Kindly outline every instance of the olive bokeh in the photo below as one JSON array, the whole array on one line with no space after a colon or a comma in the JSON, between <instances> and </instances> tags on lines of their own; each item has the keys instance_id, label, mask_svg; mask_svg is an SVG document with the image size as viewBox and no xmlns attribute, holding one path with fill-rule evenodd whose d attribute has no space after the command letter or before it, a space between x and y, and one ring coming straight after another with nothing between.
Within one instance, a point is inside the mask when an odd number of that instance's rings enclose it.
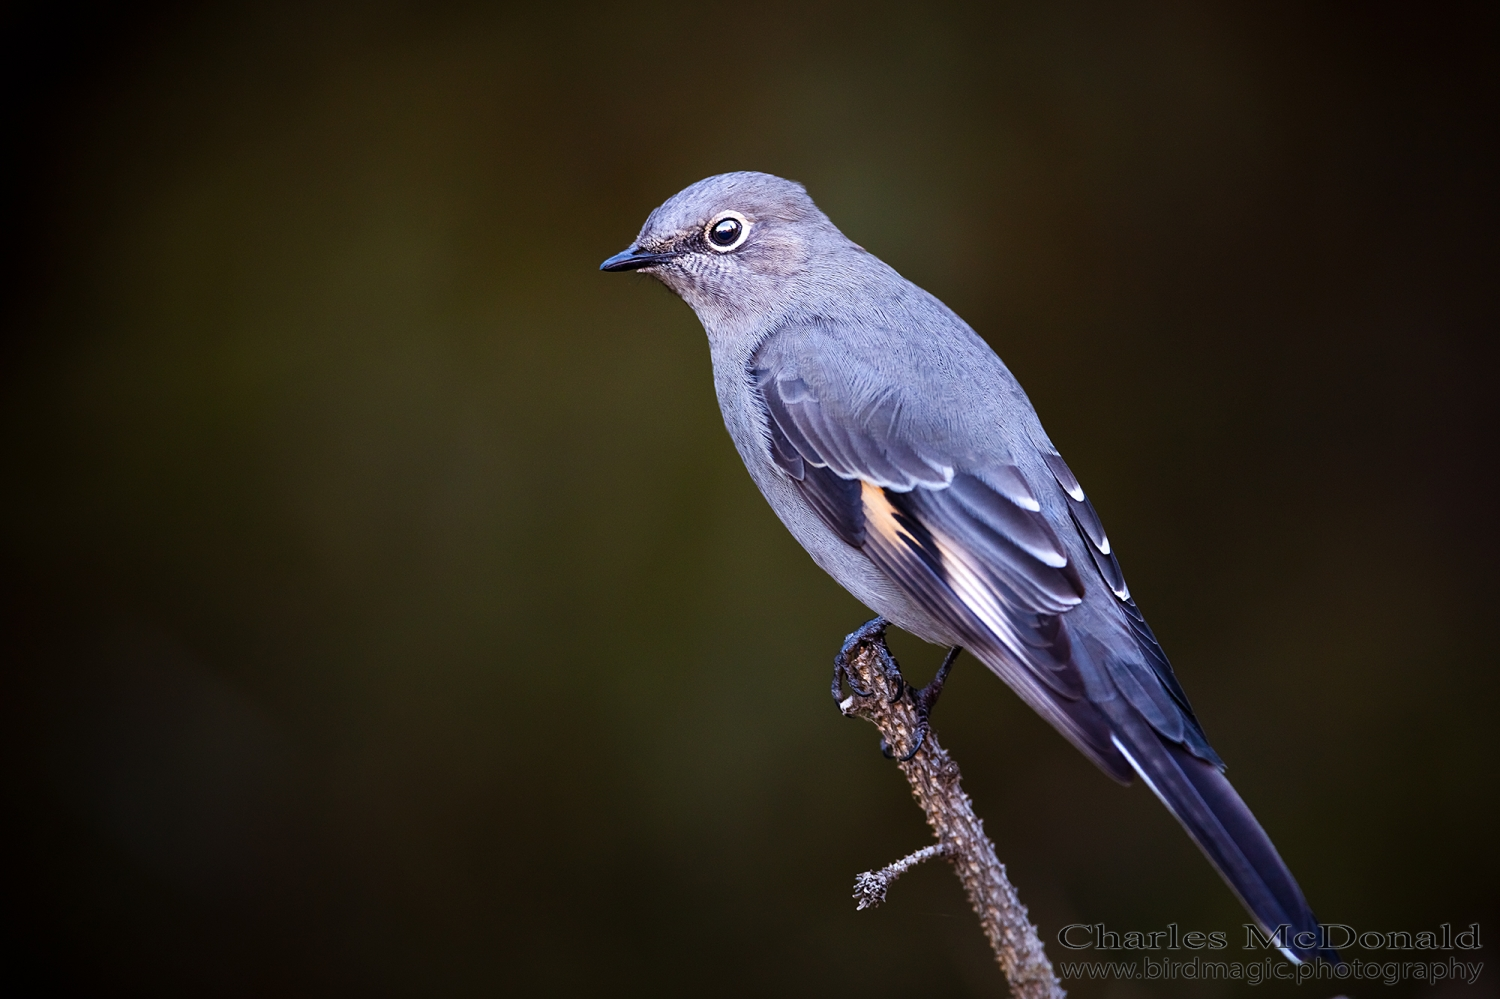
<instances>
[{"instance_id":1,"label":"olive bokeh","mask_svg":"<svg viewBox=\"0 0 1500 999\"><path fill-rule=\"evenodd\" d=\"M921 817L869 726L842 720L827 694L832 652L868 613L815 568L760 499L721 427L702 331L687 307L646 276L597 273L662 199L712 172L755 168L798 179L846 233L957 309L1010 364L1102 514L1131 584L1237 786L1275 839L1321 918L1369 931L1499 926L1496 596L1494 22L1482 6L1157 2L1120 4L19 4L7 15L13 156L2 368L3 735L8 979L38 995L999 995L1004 988L955 880L939 863L908 873L879 911L854 912L852 878L928 842ZM1057 946L1063 926L1225 931L1228 959L1246 959L1241 907L1150 792L1112 784L972 660L962 660L934 720L1055 960L1122 956ZM1075 997L1497 995L1495 967L1471 989L1421 983L1066 982ZM942 651L896 635L909 676L927 677Z\"/></svg>"}]
</instances>

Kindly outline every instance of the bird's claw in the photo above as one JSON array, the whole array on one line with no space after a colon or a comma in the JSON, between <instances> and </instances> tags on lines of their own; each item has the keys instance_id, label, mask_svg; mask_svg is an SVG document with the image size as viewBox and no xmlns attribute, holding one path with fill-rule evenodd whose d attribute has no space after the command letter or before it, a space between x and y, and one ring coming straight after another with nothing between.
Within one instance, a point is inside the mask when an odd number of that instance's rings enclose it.
<instances>
[{"instance_id":1,"label":"bird's claw","mask_svg":"<svg viewBox=\"0 0 1500 999\"><path fill-rule=\"evenodd\" d=\"M882 616L877 616L846 637L844 644L835 658L831 690L833 698L842 708L843 700L843 688L846 684L853 694L860 697L871 697L874 692L860 688L854 681L848 669L848 657L861 644L883 636L889 624Z\"/></svg>"},{"instance_id":2,"label":"bird's claw","mask_svg":"<svg viewBox=\"0 0 1500 999\"><path fill-rule=\"evenodd\" d=\"M912 701L924 723L935 705L942 691L955 662L962 650L960 646L954 646L949 651L932 680L925 687L911 690Z\"/></svg>"},{"instance_id":3,"label":"bird's claw","mask_svg":"<svg viewBox=\"0 0 1500 999\"><path fill-rule=\"evenodd\" d=\"M917 736L910 750L898 758L882 736L879 749L886 758L902 762L911 760L925 743L930 713L937 701L961 649L957 646L951 648L931 681L925 687L915 688L906 684L895 661L882 641L876 641L876 647L890 676L894 678L895 692L889 699L889 703L896 703L904 696L910 697L918 718ZM862 644L882 639L889 624L882 616L877 616L849 635L835 658L831 689L833 698L843 712L845 703L844 690L845 685L858 697L871 697L875 691L861 689L854 681L849 669L849 657Z\"/></svg>"},{"instance_id":4,"label":"bird's claw","mask_svg":"<svg viewBox=\"0 0 1500 999\"><path fill-rule=\"evenodd\" d=\"M916 739L911 749L904 756L896 757L883 737L880 741L880 748L882 755L899 763L911 760L924 744L928 729L924 721L920 728Z\"/></svg>"},{"instance_id":5,"label":"bird's claw","mask_svg":"<svg viewBox=\"0 0 1500 999\"><path fill-rule=\"evenodd\" d=\"M955 645L948 653L932 680L922 688L904 687L909 693L918 718L918 734L914 744L907 754L899 758L893 757L883 738L881 742L881 752L889 759L895 759L899 762L905 762L913 758L924 743L929 727L929 716L939 697L955 662L962 648ZM892 701L898 700L901 695L899 692Z\"/></svg>"}]
</instances>

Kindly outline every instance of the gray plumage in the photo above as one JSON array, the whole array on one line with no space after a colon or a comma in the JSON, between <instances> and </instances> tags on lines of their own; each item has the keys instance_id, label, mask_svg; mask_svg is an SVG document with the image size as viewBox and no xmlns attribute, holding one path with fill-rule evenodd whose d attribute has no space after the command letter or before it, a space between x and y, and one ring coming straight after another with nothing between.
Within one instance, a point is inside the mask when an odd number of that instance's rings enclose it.
<instances>
[{"instance_id":1,"label":"gray plumage","mask_svg":"<svg viewBox=\"0 0 1500 999\"><path fill-rule=\"evenodd\" d=\"M651 213L632 248L604 262L604 270L643 270L666 284L695 310L709 337L717 394L730 435L754 481L784 524L824 570L875 612L924 640L970 650L1099 767L1121 782L1140 774L1185 826L1265 930L1290 927L1283 952L1294 959L1338 958L1318 944L1289 938L1319 928L1293 879L1262 830L1229 783L1155 637L1130 596L1113 549L1088 498L1044 431L1022 388L994 351L950 309L843 235L797 184L767 174L744 172L714 176L685 189Z\"/></svg>"}]
</instances>

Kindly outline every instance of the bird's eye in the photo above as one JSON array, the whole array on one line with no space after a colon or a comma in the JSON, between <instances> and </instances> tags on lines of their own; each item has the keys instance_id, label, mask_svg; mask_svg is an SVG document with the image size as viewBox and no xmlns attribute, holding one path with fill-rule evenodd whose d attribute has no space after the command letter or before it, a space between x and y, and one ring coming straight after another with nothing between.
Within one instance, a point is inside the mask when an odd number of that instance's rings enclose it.
<instances>
[{"instance_id":1,"label":"bird's eye","mask_svg":"<svg viewBox=\"0 0 1500 999\"><path fill-rule=\"evenodd\" d=\"M727 218L716 223L710 230L710 238L717 246L727 246L732 244L737 240L742 229L742 225L737 219Z\"/></svg>"},{"instance_id":2,"label":"bird's eye","mask_svg":"<svg viewBox=\"0 0 1500 999\"><path fill-rule=\"evenodd\" d=\"M708 241L713 249L720 252L726 252L739 246L747 235L749 226L747 221L736 212L722 216L709 224L706 231Z\"/></svg>"}]
</instances>

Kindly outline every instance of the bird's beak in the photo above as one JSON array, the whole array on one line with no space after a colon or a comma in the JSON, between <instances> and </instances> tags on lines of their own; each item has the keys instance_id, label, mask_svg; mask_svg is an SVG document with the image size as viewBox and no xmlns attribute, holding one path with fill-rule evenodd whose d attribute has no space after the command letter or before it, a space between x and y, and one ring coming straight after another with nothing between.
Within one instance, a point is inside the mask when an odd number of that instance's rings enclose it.
<instances>
[{"instance_id":1,"label":"bird's beak","mask_svg":"<svg viewBox=\"0 0 1500 999\"><path fill-rule=\"evenodd\" d=\"M674 253L654 253L633 245L626 250L612 256L605 260L600 266L601 271L611 272L635 270L656 265L667 261L678 255Z\"/></svg>"}]
</instances>

